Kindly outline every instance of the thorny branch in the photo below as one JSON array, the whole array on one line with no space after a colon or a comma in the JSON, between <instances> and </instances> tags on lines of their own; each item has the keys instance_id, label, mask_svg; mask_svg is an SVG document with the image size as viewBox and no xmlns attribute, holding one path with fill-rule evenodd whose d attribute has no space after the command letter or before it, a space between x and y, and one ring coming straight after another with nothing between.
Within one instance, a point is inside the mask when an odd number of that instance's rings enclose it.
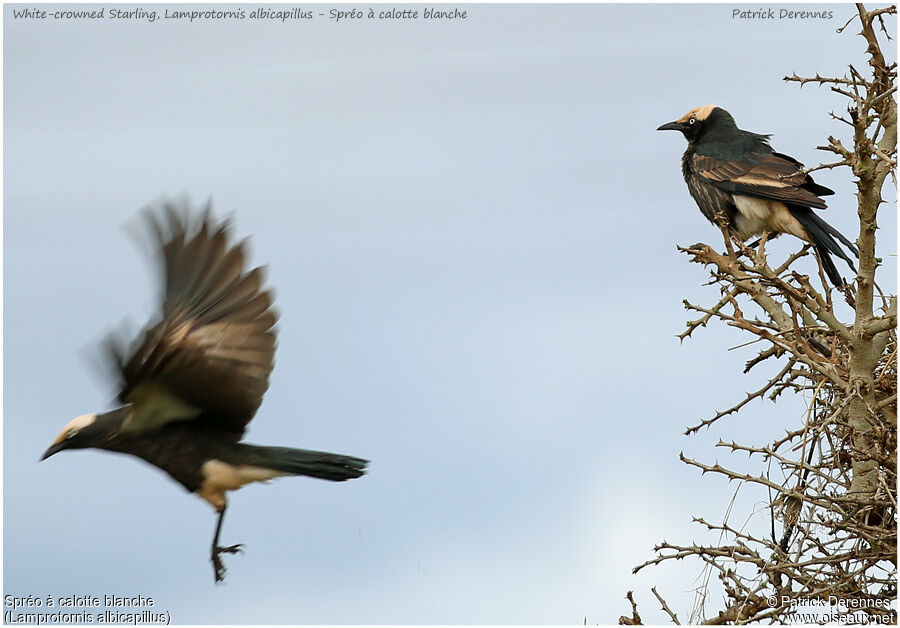
<instances>
[{"instance_id":1,"label":"thorny branch","mask_svg":"<svg viewBox=\"0 0 900 628\"><path fill-rule=\"evenodd\" d=\"M684 308L697 315L678 336L682 341L714 321L746 332L751 340L739 346L759 349L746 363L745 373L769 363L771 371L764 384L730 407L686 430L688 436L759 401L774 400L791 391L809 404L805 421L760 445L720 439L718 443L731 457L728 463L708 463L681 455L681 461L701 472L757 489L756 495L765 495L765 535L756 534L754 526L711 523L698 516L693 521L719 537L714 543L658 543L654 557L635 567L634 572L665 562L697 559L716 576L723 595L720 609L710 612L703 606L714 597L704 593L689 622L709 624L788 621L817 602L843 601L835 610L853 614L857 622L896 623L897 501L897 297L879 292L880 308L876 313L875 276L881 261L875 254L877 218L883 186L889 175L896 186L896 62L886 62L881 46L896 13L895 5L870 11L860 4L847 24L859 22L868 60L865 72L851 65L842 77L786 75L785 81L826 87L848 99L847 117L830 115L853 129L848 140L830 136L820 149L837 155L838 160L803 171L849 169L857 186L860 260L856 278L847 286L833 288L823 281L821 287L794 269L794 262L808 253L806 246L779 264L771 264L762 251L731 238L723 225L725 252L703 244L678 248L694 262L706 266L719 297L710 307L685 301ZM671 621L679 623L677 615L653 587L651 591ZM623 623L641 623L636 601L629 591L633 616ZM735 454L742 454L744 469L731 468Z\"/></svg>"}]
</instances>

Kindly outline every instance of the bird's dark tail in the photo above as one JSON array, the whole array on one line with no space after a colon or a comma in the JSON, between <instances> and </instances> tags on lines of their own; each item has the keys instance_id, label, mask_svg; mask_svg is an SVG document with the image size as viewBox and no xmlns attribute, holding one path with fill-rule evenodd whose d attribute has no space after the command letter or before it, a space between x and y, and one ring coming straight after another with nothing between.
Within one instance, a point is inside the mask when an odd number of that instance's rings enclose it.
<instances>
[{"instance_id":1,"label":"bird's dark tail","mask_svg":"<svg viewBox=\"0 0 900 628\"><path fill-rule=\"evenodd\" d=\"M365 473L368 461L355 457L324 452L280 447L271 447L243 444L244 448L242 457L245 464L267 468L293 475L299 475L334 481L343 481L360 477Z\"/></svg>"},{"instance_id":2,"label":"bird's dark tail","mask_svg":"<svg viewBox=\"0 0 900 628\"><path fill-rule=\"evenodd\" d=\"M846 261L849 266L855 273L856 269L853 261L835 239L840 240L858 259L859 255L857 247L846 237L820 217L810 208L798 206L789 206L792 213L806 230L809 234L821 260L823 268L834 285L839 286L843 285L844 281L831 259L831 254L836 255Z\"/></svg>"}]
</instances>

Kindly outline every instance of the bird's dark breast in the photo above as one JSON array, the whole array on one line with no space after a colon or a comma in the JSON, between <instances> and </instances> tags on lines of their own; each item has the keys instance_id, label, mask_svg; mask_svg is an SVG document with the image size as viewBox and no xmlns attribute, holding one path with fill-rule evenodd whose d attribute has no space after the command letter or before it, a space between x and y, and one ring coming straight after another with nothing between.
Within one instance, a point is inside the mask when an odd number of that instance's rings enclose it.
<instances>
[{"instance_id":1,"label":"bird's dark breast","mask_svg":"<svg viewBox=\"0 0 900 628\"><path fill-rule=\"evenodd\" d=\"M734 203L732 195L702 180L693 168L693 151L690 147L684 154L682 162L683 174L690 193L703 214L710 222L715 223L715 215L720 212L724 215L729 225L733 224L736 217L737 209Z\"/></svg>"},{"instance_id":2,"label":"bird's dark breast","mask_svg":"<svg viewBox=\"0 0 900 628\"><path fill-rule=\"evenodd\" d=\"M228 453L235 448L236 439L231 434L192 425L188 422L170 424L155 430L135 433L121 432L104 444L103 449L134 455L163 470L190 492L195 492L203 483L202 465L210 459L228 460Z\"/></svg>"}]
</instances>

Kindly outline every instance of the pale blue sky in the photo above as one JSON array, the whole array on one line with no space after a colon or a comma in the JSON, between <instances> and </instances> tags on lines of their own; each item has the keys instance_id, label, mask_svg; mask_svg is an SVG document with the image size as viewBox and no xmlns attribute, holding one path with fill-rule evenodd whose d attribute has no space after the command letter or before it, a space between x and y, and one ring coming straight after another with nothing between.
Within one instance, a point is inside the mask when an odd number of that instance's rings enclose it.
<instances>
[{"instance_id":1,"label":"pale blue sky","mask_svg":"<svg viewBox=\"0 0 900 628\"><path fill-rule=\"evenodd\" d=\"M833 20L735 21L731 5L507 5L464 5L468 19L454 22L309 22L25 21L4 6L4 595L144 594L179 623L613 623L631 610L623 594L635 589L645 621L665 620L648 588L656 583L680 617L687 617L700 565L686 563L630 574L658 542L704 539L690 515L720 516L734 489L678 463L679 451L708 460L728 458L711 446L721 437L763 440L802 420L801 400L760 404L692 439L682 429L739 400L765 374L739 374L754 348L724 351L747 338L715 325L682 345L675 337L687 319L681 299L714 302L703 271L675 251L676 244L721 241L688 195L679 171L684 139L656 127L710 101L728 109L743 129L772 134L774 147L812 165L831 156L814 149L829 135L846 133L827 113L844 109L843 99L820 87L784 84L784 74L842 73L848 60L863 66L861 39L834 31L852 15L850 5L829 5ZM279 346L269 392L247 435L248 441L349 453L372 460L369 476L340 485L293 477L233 493L221 540L245 543L246 554L227 558L227 583L215 588L207 555L215 518L209 507L159 472L134 459L87 450L36 461L64 423L78 414L108 409L114 393L89 364L97 339L125 318L138 327L157 306L150 268L122 227L150 200L187 194L197 203L212 195L218 214L235 216L234 236L251 237L254 264L267 264L281 314ZM846 171L826 171L816 180L838 191L824 217L853 239L855 218L853 188ZM896 286L896 230L893 218L882 221L883 286ZM736 519L762 508L766 496L746 491ZM772 257L796 248L797 241L784 237L766 247Z\"/></svg>"}]
</instances>

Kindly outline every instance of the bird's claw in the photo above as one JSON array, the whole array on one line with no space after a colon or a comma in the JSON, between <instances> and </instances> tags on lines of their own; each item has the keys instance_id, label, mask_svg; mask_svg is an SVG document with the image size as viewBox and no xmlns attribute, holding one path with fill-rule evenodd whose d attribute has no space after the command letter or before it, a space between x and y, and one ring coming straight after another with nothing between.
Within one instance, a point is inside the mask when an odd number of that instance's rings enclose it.
<instances>
[{"instance_id":1,"label":"bird's claw","mask_svg":"<svg viewBox=\"0 0 900 628\"><path fill-rule=\"evenodd\" d=\"M242 551L243 544L236 544L231 546L223 547L216 547L217 553L226 553L235 554L244 552Z\"/></svg>"},{"instance_id":2,"label":"bird's claw","mask_svg":"<svg viewBox=\"0 0 900 628\"><path fill-rule=\"evenodd\" d=\"M225 547L217 546L215 547L212 553L211 560L213 564L215 581L218 583L224 581L224 577L226 570L225 566L219 555L224 553L233 554L242 553L242 544L237 544Z\"/></svg>"}]
</instances>

